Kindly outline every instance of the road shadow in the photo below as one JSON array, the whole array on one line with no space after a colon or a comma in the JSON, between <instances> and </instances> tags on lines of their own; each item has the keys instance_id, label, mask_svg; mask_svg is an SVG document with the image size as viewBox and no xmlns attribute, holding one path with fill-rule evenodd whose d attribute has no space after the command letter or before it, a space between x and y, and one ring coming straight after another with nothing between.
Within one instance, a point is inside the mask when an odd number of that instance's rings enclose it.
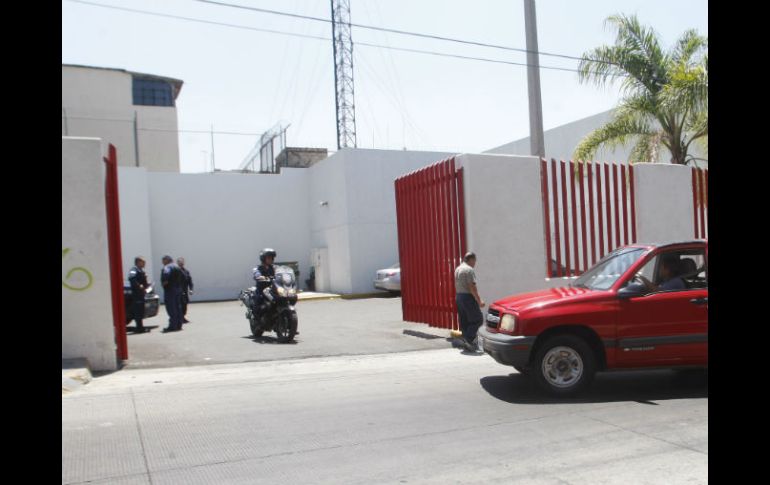
<instances>
[{"instance_id":1,"label":"road shadow","mask_svg":"<svg viewBox=\"0 0 770 485\"><path fill-rule=\"evenodd\" d=\"M245 339L250 339L256 343L263 344L290 345L295 345L298 343L295 337L293 341L283 343L279 342L277 338L272 336L266 336L264 335L259 337L255 337L252 335L241 337Z\"/></svg>"},{"instance_id":2,"label":"road shadow","mask_svg":"<svg viewBox=\"0 0 770 485\"><path fill-rule=\"evenodd\" d=\"M146 333L150 333L152 331L151 330L159 328L159 325L144 325L145 332L141 333L137 333L136 330L137 330L135 326L130 327L126 327L126 330L127 334L136 335L142 335Z\"/></svg>"},{"instance_id":3,"label":"road shadow","mask_svg":"<svg viewBox=\"0 0 770 485\"><path fill-rule=\"evenodd\" d=\"M435 335L419 331L407 329L402 330L402 334L416 337L428 340L441 339L445 337L439 335Z\"/></svg>"},{"instance_id":4,"label":"road shadow","mask_svg":"<svg viewBox=\"0 0 770 485\"><path fill-rule=\"evenodd\" d=\"M539 388L533 379L518 373L501 376L489 376L481 379L480 384L490 395L500 400L514 404L600 403L626 401L632 401L650 405L657 405L656 401L675 399L689 399L708 398L708 370L652 370L650 371L630 371L599 373L590 387L579 396L568 398L551 397Z\"/></svg>"}]
</instances>

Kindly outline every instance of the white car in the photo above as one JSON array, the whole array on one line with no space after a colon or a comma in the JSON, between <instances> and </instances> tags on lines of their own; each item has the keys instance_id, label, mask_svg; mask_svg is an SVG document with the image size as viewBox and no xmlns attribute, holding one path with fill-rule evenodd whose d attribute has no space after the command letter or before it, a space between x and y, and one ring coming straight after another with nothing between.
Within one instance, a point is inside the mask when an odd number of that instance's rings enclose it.
<instances>
[{"instance_id":1,"label":"white car","mask_svg":"<svg viewBox=\"0 0 770 485\"><path fill-rule=\"evenodd\" d=\"M397 263L388 268L379 270L376 273L376 278L374 282L374 288L395 292L401 292L400 267L399 263Z\"/></svg>"}]
</instances>

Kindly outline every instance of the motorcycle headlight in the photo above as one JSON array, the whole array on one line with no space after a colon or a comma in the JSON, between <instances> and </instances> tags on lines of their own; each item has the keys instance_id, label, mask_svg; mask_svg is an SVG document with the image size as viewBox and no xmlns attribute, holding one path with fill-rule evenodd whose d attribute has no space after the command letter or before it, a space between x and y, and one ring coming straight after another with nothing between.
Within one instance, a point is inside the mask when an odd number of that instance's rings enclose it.
<instances>
[{"instance_id":1,"label":"motorcycle headlight","mask_svg":"<svg viewBox=\"0 0 770 485\"><path fill-rule=\"evenodd\" d=\"M514 315L508 314L504 314L501 321L500 328L502 330L512 333L515 331L516 319Z\"/></svg>"},{"instance_id":2,"label":"motorcycle headlight","mask_svg":"<svg viewBox=\"0 0 770 485\"><path fill-rule=\"evenodd\" d=\"M290 288L287 290L288 296L295 296L296 294L296 289L294 288Z\"/></svg>"},{"instance_id":3,"label":"motorcycle headlight","mask_svg":"<svg viewBox=\"0 0 770 485\"><path fill-rule=\"evenodd\" d=\"M286 289L287 288L285 288L281 286L276 286L277 290L277 294L282 297L286 297L288 293Z\"/></svg>"}]
</instances>

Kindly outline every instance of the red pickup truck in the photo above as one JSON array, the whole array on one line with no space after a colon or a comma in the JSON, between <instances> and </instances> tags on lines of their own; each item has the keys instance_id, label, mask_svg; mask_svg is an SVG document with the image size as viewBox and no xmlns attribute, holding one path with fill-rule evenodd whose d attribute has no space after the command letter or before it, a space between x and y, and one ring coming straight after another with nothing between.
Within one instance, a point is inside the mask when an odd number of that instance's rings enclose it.
<instances>
[{"instance_id":1,"label":"red pickup truck","mask_svg":"<svg viewBox=\"0 0 770 485\"><path fill-rule=\"evenodd\" d=\"M479 331L483 349L499 363L515 367L518 371L535 379L541 387L552 394L564 396L578 393L589 385L597 371L640 369L663 367L708 367L708 241L702 240L659 244L633 244L613 250L568 286L506 297L491 304L485 323Z\"/></svg>"}]
</instances>

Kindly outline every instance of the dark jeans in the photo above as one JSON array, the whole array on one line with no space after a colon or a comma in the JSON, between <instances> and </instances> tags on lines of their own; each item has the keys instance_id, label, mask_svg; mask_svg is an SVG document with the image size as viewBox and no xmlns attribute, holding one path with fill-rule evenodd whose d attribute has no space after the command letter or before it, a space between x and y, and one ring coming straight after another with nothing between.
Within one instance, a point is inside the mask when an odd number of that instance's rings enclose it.
<instances>
[{"instance_id":1,"label":"dark jeans","mask_svg":"<svg viewBox=\"0 0 770 485\"><path fill-rule=\"evenodd\" d=\"M136 329L143 329L144 303L144 295L140 296L134 296L132 304L132 315L136 323Z\"/></svg>"},{"instance_id":2,"label":"dark jeans","mask_svg":"<svg viewBox=\"0 0 770 485\"><path fill-rule=\"evenodd\" d=\"M471 342L476 338L477 332L483 321L483 316L479 306L472 294L460 293L456 295L456 301L460 322L460 328L465 340Z\"/></svg>"},{"instance_id":3,"label":"dark jeans","mask_svg":"<svg viewBox=\"0 0 770 485\"><path fill-rule=\"evenodd\" d=\"M173 330L182 328L182 324L181 289L167 288L164 292L164 301L169 318L169 326L168 328Z\"/></svg>"},{"instance_id":4,"label":"dark jeans","mask_svg":"<svg viewBox=\"0 0 770 485\"><path fill-rule=\"evenodd\" d=\"M187 308L189 301L189 296L187 292L183 291L181 295L181 314L183 318L186 314L187 312Z\"/></svg>"}]
</instances>

